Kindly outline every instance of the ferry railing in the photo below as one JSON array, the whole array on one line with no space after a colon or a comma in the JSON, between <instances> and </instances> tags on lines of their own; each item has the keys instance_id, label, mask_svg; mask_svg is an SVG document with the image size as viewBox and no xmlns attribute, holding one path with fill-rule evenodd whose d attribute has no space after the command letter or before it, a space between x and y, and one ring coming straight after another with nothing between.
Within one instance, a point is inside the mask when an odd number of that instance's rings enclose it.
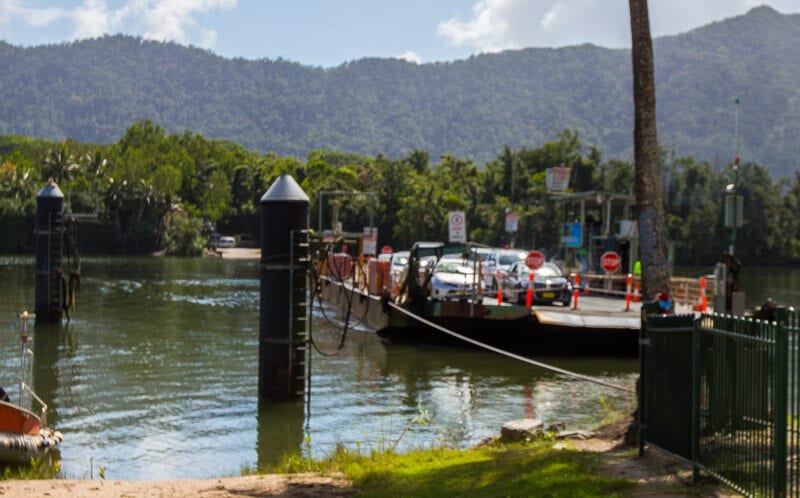
<instances>
[{"instance_id":1,"label":"ferry railing","mask_svg":"<svg viewBox=\"0 0 800 498\"><path fill-rule=\"evenodd\" d=\"M581 283L579 290L584 293L624 297L627 291L627 274L606 274L580 273ZM674 303L692 306L699 303L703 294L700 278L680 277L672 277L670 294ZM713 275L707 275L706 297L708 302L713 302ZM632 276L633 286L641 286L641 276Z\"/></svg>"},{"instance_id":2,"label":"ferry railing","mask_svg":"<svg viewBox=\"0 0 800 498\"><path fill-rule=\"evenodd\" d=\"M21 389L28 394L30 398L27 403L27 410L32 411L32 401L34 400L41 406L39 418L40 418L42 428L45 429L48 427L47 420L48 405L32 390L30 386L23 382L21 385Z\"/></svg>"},{"instance_id":3,"label":"ferry railing","mask_svg":"<svg viewBox=\"0 0 800 498\"><path fill-rule=\"evenodd\" d=\"M43 428L47 428L47 405L33 390L27 381L33 378L33 351L28 347L31 337L28 332L28 322L35 318L36 314L30 314L24 310L18 317L22 323L22 327L20 337L20 369L19 392L19 406L31 412L33 411L33 403L34 399L41 406L40 415L40 420Z\"/></svg>"}]
</instances>

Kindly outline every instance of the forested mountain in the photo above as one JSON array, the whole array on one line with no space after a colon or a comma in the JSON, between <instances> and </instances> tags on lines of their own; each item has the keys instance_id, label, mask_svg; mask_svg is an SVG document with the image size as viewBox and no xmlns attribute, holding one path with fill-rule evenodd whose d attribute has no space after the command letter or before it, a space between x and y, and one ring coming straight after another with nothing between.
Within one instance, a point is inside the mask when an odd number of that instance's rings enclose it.
<instances>
[{"instance_id":1,"label":"forested mountain","mask_svg":"<svg viewBox=\"0 0 800 498\"><path fill-rule=\"evenodd\" d=\"M630 51L586 45L557 49L529 49L474 56L462 61L416 65L395 59L362 59L329 69L309 67L283 60L226 59L200 49L118 35L66 44L23 48L0 42L0 133L54 139L71 138L96 144L116 142L132 122L148 118L172 133L189 129L210 138L226 138L254 150L303 157L313 148L398 158L417 148L435 157L446 154L483 161L496 157L506 144L513 148L539 146L566 128L579 131L583 145L594 145L608 157L632 158L632 111ZM734 158L736 98L741 99L741 158L764 165L775 177L794 173L800 152L800 15L783 15L765 7L679 35L654 40L660 143L677 154L723 165Z\"/></svg>"}]
</instances>

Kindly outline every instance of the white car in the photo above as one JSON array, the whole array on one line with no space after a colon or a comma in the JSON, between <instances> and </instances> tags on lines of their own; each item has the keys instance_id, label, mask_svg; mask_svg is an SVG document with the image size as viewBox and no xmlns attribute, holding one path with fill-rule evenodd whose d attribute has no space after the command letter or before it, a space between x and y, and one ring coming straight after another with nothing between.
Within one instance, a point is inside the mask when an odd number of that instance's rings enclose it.
<instances>
[{"instance_id":1,"label":"white car","mask_svg":"<svg viewBox=\"0 0 800 498\"><path fill-rule=\"evenodd\" d=\"M236 247L236 240L234 237L230 236L223 236L219 238L218 247L221 248L231 248Z\"/></svg>"},{"instance_id":2,"label":"white car","mask_svg":"<svg viewBox=\"0 0 800 498\"><path fill-rule=\"evenodd\" d=\"M452 257L444 256L436 263L428 287L430 297L435 300L458 299L476 295L479 290L479 283L480 277L476 274L473 263L460 257Z\"/></svg>"},{"instance_id":3,"label":"white car","mask_svg":"<svg viewBox=\"0 0 800 498\"><path fill-rule=\"evenodd\" d=\"M482 275L485 288L495 291L498 287L498 273L505 275L513 264L524 260L528 253L527 251L519 249L497 248L493 248L487 251L483 250L484 253L478 252L482 260Z\"/></svg>"},{"instance_id":4,"label":"white car","mask_svg":"<svg viewBox=\"0 0 800 498\"><path fill-rule=\"evenodd\" d=\"M495 264L488 258L496 249L489 247L475 247L470 250L481 260L480 268L483 288L492 290L496 289L497 284Z\"/></svg>"}]
</instances>

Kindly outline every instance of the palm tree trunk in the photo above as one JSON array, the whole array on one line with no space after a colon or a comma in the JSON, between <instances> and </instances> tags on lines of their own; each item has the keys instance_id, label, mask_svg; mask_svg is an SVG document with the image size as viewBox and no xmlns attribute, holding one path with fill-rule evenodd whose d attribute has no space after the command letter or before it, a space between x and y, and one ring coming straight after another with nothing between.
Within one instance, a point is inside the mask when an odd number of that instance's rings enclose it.
<instances>
[{"instance_id":1,"label":"palm tree trunk","mask_svg":"<svg viewBox=\"0 0 800 498\"><path fill-rule=\"evenodd\" d=\"M647 0L629 0L632 40L633 90L635 112L634 131L635 188L637 206L640 248L640 258L642 265L642 295L645 300L654 300L659 291L669 291L670 278L667 257L667 237L664 216L664 206L656 126L656 110L652 40L650 32Z\"/></svg>"}]
</instances>

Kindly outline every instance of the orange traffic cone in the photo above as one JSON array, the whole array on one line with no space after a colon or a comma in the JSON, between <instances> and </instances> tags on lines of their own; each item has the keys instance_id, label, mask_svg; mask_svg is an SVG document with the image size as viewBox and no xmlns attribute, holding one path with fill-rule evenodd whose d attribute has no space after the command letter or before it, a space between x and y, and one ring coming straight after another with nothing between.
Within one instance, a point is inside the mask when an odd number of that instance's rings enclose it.
<instances>
[{"instance_id":1,"label":"orange traffic cone","mask_svg":"<svg viewBox=\"0 0 800 498\"><path fill-rule=\"evenodd\" d=\"M706 280L705 276L700 276L700 294L698 297L698 302L693 308L694 311L706 312L707 310Z\"/></svg>"},{"instance_id":2,"label":"orange traffic cone","mask_svg":"<svg viewBox=\"0 0 800 498\"><path fill-rule=\"evenodd\" d=\"M640 281L636 279L635 283L633 295L633 301L635 302L639 302L641 301L640 288Z\"/></svg>"}]
</instances>

